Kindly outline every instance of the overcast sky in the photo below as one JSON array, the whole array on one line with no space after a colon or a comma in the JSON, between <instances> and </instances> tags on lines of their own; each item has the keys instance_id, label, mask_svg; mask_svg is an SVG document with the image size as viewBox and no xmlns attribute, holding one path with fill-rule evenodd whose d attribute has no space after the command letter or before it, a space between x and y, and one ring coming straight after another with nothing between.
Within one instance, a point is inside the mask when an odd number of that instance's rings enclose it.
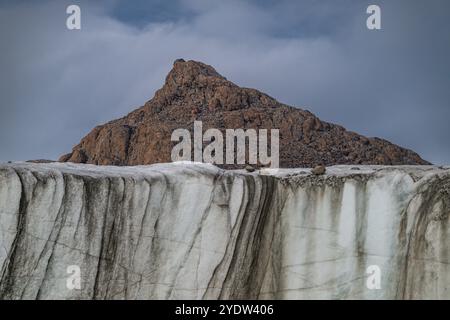
<instances>
[{"instance_id":1,"label":"overcast sky","mask_svg":"<svg viewBox=\"0 0 450 320\"><path fill-rule=\"evenodd\" d=\"M0 161L47 158L54 159L67 152L95 126L126 114L150 99L163 82L175 59L179 58L199 60L214 66L218 72L239 85L260 89L284 103L310 110L323 120L339 124L350 130L369 136L377 136L418 152L423 158L437 164L450 164L450 18L450 0L415 0L363 1L359 0L251 1L60 1L0 1ZM66 30L66 6L77 3L81 8L81 30ZM366 26L366 8L370 3L381 6L381 30L368 30Z\"/></svg>"}]
</instances>

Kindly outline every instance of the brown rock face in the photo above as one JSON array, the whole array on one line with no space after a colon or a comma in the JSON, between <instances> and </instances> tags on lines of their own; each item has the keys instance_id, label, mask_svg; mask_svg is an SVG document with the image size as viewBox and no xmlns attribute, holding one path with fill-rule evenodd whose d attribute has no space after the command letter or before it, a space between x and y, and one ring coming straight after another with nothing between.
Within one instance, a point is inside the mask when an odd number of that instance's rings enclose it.
<instances>
[{"instance_id":1,"label":"brown rock face","mask_svg":"<svg viewBox=\"0 0 450 320\"><path fill-rule=\"evenodd\" d=\"M155 96L143 106L124 117L96 127L75 146L72 152L61 157L59 161L105 165L137 165L171 161L171 151L176 142L171 142L171 135L174 129L183 128L193 131L194 120L203 121L203 131L211 128L224 129L280 129L280 167L312 167L319 162L324 165L343 164L371 164L388 165L411 164L430 164L415 153L378 138L368 138L349 131L340 126L322 121L310 112L279 103L269 96L254 89L239 87L217 73L215 69L200 62L179 60L175 61L173 68L167 76L164 86L156 92ZM245 167L237 165L232 167Z\"/></svg>"}]
</instances>

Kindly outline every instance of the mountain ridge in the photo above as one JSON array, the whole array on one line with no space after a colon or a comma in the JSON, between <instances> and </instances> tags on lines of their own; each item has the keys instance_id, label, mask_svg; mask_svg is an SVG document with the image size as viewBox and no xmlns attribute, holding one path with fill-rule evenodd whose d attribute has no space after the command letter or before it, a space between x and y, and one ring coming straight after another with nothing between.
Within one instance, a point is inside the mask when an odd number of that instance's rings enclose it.
<instances>
[{"instance_id":1,"label":"mountain ridge","mask_svg":"<svg viewBox=\"0 0 450 320\"><path fill-rule=\"evenodd\" d=\"M75 146L71 153L61 156L60 161L64 162L87 163L101 165L140 165L171 161L171 151L175 143L171 141L171 134L175 129L184 128L192 132L194 120L203 121L203 129L216 128L221 130L230 129L280 129L280 167L310 167L320 164L328 165L343 164L415 165L420 164L430 164L416 153L379 138L369 138L347 130L343 126L322 121L311 112L281 103L268 95L255 89L240 87L218 73L213 67L198 61L177 59L166 77L163 87L156 91L154 97L142 106L123 117L96 127ZM223 165L227 168L239 168L243 165Z\"/></svg>"}]
</instances>

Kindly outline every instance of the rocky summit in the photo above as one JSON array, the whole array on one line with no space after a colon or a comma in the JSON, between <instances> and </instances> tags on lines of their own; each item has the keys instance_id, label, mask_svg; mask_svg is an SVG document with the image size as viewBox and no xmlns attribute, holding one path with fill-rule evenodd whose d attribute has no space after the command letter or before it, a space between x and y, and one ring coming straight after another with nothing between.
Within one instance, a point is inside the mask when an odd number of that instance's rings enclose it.
<instances>
[{"instance_id":1,"label":"rocky summit","mask_svg":"<svg viewBox=\"0 0 450 320\"><path fill-rule=\"evenodd\" d=\"M280 167L313 167L317 165L357 164L399 165L429 164L416 153L379 138L368 138L347 130L341 126L322 121L309 111L283 104L258 90L239 87L222 76L212 67L200 62L177 59L167 77L164 86L156 92L154 97L139 108L124 117L96 127L73 148L72 152L61 157L59 161L103 165L137 165L170 162L172 148L177 142L171 142L172 131L179 128L189 129L192 133L194 121L203 121L203 129L216 128L223 131L227 129L279 129L280 139L279 143Z\"/></svg>"}]
</instances>

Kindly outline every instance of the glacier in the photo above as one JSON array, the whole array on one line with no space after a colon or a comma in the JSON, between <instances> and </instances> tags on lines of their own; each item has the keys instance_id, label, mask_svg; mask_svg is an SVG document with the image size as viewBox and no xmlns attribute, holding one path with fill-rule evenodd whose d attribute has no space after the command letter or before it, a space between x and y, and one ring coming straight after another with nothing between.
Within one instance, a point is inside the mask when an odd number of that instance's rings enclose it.
<instances>
[{"instance_id":1,"label":"glacier","mask_svg":"<svg viewBox=\"0 0 450 320\"><path fill-rule=\"evenodd\" d=\"M17 163L0 164L0 299L450 299L450 167L426 166L333 166L327 168L326 174L318 176L311 174L310 169L258 170L252 173L240 170L223 170L209 164L179 163L129 167L100 166L68 163ZM74 266L79 268L80 288L68 287L69 269ZM369 285L373 276L369 270L376 270L379 283L375 288Z\"/></svg>"}]
</instances>

